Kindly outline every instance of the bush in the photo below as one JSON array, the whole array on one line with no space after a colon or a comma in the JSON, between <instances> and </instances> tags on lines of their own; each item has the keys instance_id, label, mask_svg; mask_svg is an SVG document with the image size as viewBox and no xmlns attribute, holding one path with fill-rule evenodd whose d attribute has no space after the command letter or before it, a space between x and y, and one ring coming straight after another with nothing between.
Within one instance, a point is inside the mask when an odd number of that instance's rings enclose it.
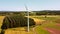
<instances>
[{"instance_id":1,"label":"bush","mask_svg":"<svg viewBox=\"0 0 60 34\"><path fill-rule=\"evenodd\" d=\"M24 27L27 26L27 17L25 17L18 15L13 15L15 16L9 15L11 16L6 16L3 21L1 28L3 29L12 28L20 27ZM30 24L28 25L32 26L36 24L35 23L33 19L29 18L29 22Z\"/></svg>"}]
</instances>

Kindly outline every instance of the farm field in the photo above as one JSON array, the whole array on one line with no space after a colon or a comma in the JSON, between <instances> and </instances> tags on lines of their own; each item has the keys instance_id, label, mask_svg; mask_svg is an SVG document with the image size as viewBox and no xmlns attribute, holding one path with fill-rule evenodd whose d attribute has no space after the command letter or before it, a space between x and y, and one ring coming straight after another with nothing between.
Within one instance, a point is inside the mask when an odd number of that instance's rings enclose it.
<instances>
[{"instance_id":1,"label":"farm field","mask_svg":"<svg viewBox=\"0 0 60 34\"><path fill-rule=\"evenodd\" d=\"M59 27L60 23L56 23L55 20L59 19L60 18L60 16L57 16L55 17L55 16L51 16L50 17L48 16L46 18L41 16L37 16L32 18L42 19L47 21L44 21L41 25L39 25L36 27L36 30L38 32L38 34L60 34L60 26ZM59 25L58 25L59 24ZM57 25L58 25L58 26ZM55 29L55 30L54 29Z\"/></svg>"},{"instance_id":2,"label":"farm field","mask_svg":"<svg viewBox=\"0 0 60 34\"><path fill-rule=\"evenodd\" d=\"M33 19L34 19L35 23L36 21L36 26L35 27L30 29L30 32L27 32L25 28L27 27L14 28L7 29L5 32L5 34L58 34L56 33L60 34L60 23L57 23L54 21L60 18L60 16L55 16L57 17L53 16L54 17L50 16L52 17L46 17L46 18L42 16L33 16L35 17L31 16L29 17ZM1 27L4 17L6 16L0 16L0 29L1 31ZM59 21L60 21L60 20L59 19ZM39 23L38 24L38 22L39 22Z\"/></svg>"},{"instance_id":3,"label":"farm field","mask_svg":"<svg viewBox=\"0 0 60 34\"><path fill-rule=\"evenodd\" d=\"M34 32L32 31L28 32L26 31L27 29L26 28L28 27L19 27L15 28L10 28L5 30L5 34L34 34ZM5 16L0 16L0 34L1 32L1 27L3 22L3 18L4 20Z\"/></svg>"}]
</instances>

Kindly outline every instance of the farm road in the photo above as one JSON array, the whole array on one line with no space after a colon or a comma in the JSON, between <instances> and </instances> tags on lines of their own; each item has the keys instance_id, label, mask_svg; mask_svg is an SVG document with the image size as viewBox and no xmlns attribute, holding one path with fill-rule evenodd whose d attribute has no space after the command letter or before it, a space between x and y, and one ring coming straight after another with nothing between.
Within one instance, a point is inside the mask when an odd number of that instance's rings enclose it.
<instances>
[{"instance_id":1,"label":"farm road","mask_svg":"<svg viewBox=\"0 0 60 34\"><path fill-rule=\"evenodd\" d=\"M51 28L46 28L44 29L50 32L50 34L60 34L60 30L55 29Z\"/></svg>"},{"instance_id":2,"label":"farm road","mask_svg":"<svg viewBox=\"0 0 60 34\"><path fill-rule=\"evenodd\" d=\"M60 26L60 23L57 23L56 26Z\"/></svg>"}]
</instances>

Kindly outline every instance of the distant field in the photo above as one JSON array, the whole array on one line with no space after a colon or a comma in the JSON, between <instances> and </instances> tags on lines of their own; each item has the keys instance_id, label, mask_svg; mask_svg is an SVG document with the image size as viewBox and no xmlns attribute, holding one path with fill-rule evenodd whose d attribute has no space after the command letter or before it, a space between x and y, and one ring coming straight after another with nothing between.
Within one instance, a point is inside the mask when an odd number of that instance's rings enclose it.
<instances>
[{"instance_id":1,"label":"distant field","mask_svg":"<svg viewBox=\"0 0 60 34\"><path fill-rule=\"evenodd\" d=\"M44 16L51 17L59 17L60 15L41 15L37 16L38 15L34 16L29 16L32 17L46 17Z\"/></svg>"}]
</instances>

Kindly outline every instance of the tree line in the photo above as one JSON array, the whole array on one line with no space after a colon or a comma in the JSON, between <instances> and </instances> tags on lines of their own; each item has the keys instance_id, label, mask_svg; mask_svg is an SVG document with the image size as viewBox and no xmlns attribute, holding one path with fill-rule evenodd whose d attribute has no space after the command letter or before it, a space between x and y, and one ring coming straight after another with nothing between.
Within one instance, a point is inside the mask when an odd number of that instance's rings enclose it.
<instances>
[{"instance_id":1,"label":"tree line","mask_svg":"<svg viewBox=\"0 0 60 34\"><path fill-rule=\"evenodd\" d=\"M29 12L29 15L60 15L60 11L56 10L52 11L53 10L44 10L42 11L33 11ZM20 14L24 16L27 16L27 11L0 11L0 15L9 15L13 14L11 15Z\"/></svg>"}]
</instances>

